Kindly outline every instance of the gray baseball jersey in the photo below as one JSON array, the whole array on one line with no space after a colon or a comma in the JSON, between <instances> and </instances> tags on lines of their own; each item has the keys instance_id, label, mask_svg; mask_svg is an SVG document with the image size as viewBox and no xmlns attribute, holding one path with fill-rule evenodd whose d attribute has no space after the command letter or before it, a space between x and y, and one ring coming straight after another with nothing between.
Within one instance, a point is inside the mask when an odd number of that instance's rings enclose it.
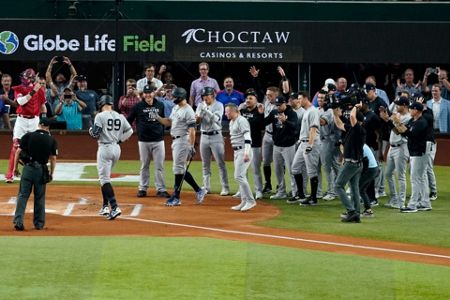
<instances>
[{"instance_id":1,"label":"gray baseball jersey","mask_svg":"<svg viewBox=\"0 0 450 300\"><path fill-rule=\"evenodd\" d=\"M309 138L309 134L310 130L312 127L316 127L318 129L320 128L320 122L319 113L316 107L311 106L306 110L303 116L301 125L300 136L300 140L308 140ZM316 135L316 139L320 139L320 131L318 130Z\"/></svg>"},{"instance_id":2,"label":"gray baseball jersey","mask_svg":"<svg viewBox=\"0 0 450 300\"><path fill-rule=\"evenodd\" d=\"M251 143L250 125L247 119L240 115L234 120L230 121L229 130L230 128L230 137L231 145L234 147L243 147L245 143L246 140L250 141Z\"/></svg>"},{"instance_id":3,"label":"gray baseball jersey","mask_svg":"<svg viewBox=\"0 0 450 300\"><path fill-rule=\"evenodd\" d=\"M271 102L266 99L264 103L264 117L267 117L273 109L276 109L276 105L271 103ZM267 131L271 132L273 131L272 124L272 123L268 125L267 124L266 129Z\"/></svg>"},{"instance_id":4,"label":"gray baseball jersey","mask_svg":"<svg viewBox=\"0 0 450 300\"><path fill-rule=\"evenodd\" d=\"M201 116L202 120L200 124L200 130L208 132L215 130L221 130L222 128L221 122L224 112L224 108L221 102L215 100L211 105L208 105L203 101L199 104L196 110L196 115Z\"/></svg>"},{"instance_id":5,"label":"gray baseball jersey","mask_svg":"<svg viewBox=\"0 0 450 300\"><path fill-rule=\"evenodd\" d=\"M188 127L195 126L196 120L194 111L191 106L187 105L180 107L179 105L175 105L169 118L172 123L170 132L172 136L180 136L187 135L188 131Z\"/></svg>"}]
</instances>

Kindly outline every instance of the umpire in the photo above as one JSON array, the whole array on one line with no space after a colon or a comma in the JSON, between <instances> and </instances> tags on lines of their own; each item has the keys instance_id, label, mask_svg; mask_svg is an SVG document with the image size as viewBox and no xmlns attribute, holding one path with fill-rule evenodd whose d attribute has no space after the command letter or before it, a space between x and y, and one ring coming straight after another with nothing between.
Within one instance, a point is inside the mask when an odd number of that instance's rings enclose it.
<instances>
[{"instance_id":1,"label":"umpire","mask_svg":"<svg viewBox=\"0 0 450 300\"><path fill-rule=\"evenodd\" d=\"M54 171L56 163L56 157L58 152L56 140L50 135L49 131L50 119L46 118L42 118L39 122L39 127L37 131L25 134L20 141L20 146L15 156L16 175L19 175L17 167L20 159L24 165L23 172L21 178L14 219L13 221L15 229L19 231L24 231L24 215L28 199L34 187L34 215L33 222L35 229L40 230L44 228L45 222L45 198L46 184L51 181ZM48 170L47 164L50 159L50 170Z\"/></svg>"}]
</instances>

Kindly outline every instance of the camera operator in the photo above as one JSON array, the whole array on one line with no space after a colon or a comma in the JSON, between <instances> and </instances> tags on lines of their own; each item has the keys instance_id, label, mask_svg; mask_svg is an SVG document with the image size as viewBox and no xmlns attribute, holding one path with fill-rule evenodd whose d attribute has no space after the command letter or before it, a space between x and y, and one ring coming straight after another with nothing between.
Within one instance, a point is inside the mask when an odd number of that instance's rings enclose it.
<instances>
[{"instance_id":1,"label":"camera operator","mask_svg":"<svg viewBox=\"0 0 450 300\"><path fill-rule=\"evenodd\" d=\"M60 97L60 101L57 105L55 109L55 113L57 116L57 121L65 121L67 125L68 130L82 130L82 115L81 111L86 107L86 104L82 101L76 98L76 97L70 88L66 87Z\"/></svg>"},{"instance_id":2,"label":"camera operator","mask_svg":"<svg viewBox=\"0 0 450 300\"><path fill-rule=\"evenodd\" d=\"M287 197L286 189L284 181L284 173L286 169L291 177L291 182L292 192L296 191L295 181L291 169L295 153L295 145L296 139L295 135L297 122L298 122L297 115L288 104L284 96L277 96L275 100L276 109L273 109L264 120L264 125L272 125L273 131L272 137L274 146L273 149L273 158L278 187L276 194L269 197L274 200L282 199Z\"/></svg>"},{"instance_id":3,"label":"camera operator","mask_svg":"<svg viewBox=\"0 0 450 300\"><path fill-rule=\"evenodd\" d=\"M411 180L412 192L410 200L407 206L401 209L400 211L406 213L411 213L419 211L417 210L426 211L432 210L424 175L427 166L426 141L423 137L427 135L428 127L426 119L421 115L424 108L423 104L419 102L414 102L409 106L410 110L411 118L407 125L402 124L398 116L394 115L392 119L395 127L399 133L408 138L408 148L410 155Z\"/></svg>"},{"instance_id":4,"label":"camera operator","mask_svg":"<svg viewBox=\"0 0 450 300\"><path fill-rule=\"evenodd\" d=\"M360 223L360 203L359 182L362 169L363 150L363 146L365 142L366 135L365 130L362 125L364 118L363 114L358 109L362 107L362 103L354 105L350 113L350 121L345 123L340 118L342 114L341 108L334 108L333 110L334 120L337 127L345 133L345 137L343 142L344 150L344 163L341 168L335 182L335 190L341 200L347 211L341 215L341 222L351 222ZM345 185L349 183L351 191L351 198L350 200L345 191Z\"/></svg>"}]
</instances>

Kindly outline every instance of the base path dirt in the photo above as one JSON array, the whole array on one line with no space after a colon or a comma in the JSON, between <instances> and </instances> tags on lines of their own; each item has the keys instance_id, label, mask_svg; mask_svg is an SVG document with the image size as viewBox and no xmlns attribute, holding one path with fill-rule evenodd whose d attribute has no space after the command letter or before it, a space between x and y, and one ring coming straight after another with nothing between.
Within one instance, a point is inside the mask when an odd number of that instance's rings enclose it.
<instances>
[{"instance_id":1,"label":"base path dirt","mask_svg":"<svg viewBox=\"0 0 450 300\"><path fill-rule=\"evenodd\" d=\"M50 184L47 189L46 209L47 213L45 230L37 231L32 226L32 198L28 203L25 221L25 231L19 233L13 229L12 218L14 211L18 185L13 185L2 186L0 194L0 235L21 236L155 236L191 237L199 236L259 243L348 254L450 266L450 249L411 244L366 239L264 227L254 224L275 217L281 212L275 207L260 201L254 209L245 213L232 211L230 207L238 203L237 199L215 195L207 195L202 205L195 205L194 193L182 192L182 205L178 207L164 207L165 199L154 197L154 191L149 190L149 196L142 198L136 198L136 188L122 187L114 189L123 214L112 222L97 214L101 206L101 195L99 186L63 186Z\"/></svg>"}]
</instances>

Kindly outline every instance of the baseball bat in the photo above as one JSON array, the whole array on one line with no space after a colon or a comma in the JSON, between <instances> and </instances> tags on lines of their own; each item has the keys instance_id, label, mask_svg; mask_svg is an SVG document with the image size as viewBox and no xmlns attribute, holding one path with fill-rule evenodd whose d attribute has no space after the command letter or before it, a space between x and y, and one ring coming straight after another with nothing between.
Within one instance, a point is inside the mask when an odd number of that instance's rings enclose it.
<instances>
[{"instance_id":1,"label":"baseball bat","mask_svg":"<svg viewBox=\"0 0 450 300\"><path fill-rule=\"evenodd\" d=\"M185 172L184 171L183 176L179 186L175 192L178 194L180 194L182 187L182 186L184 182L185 176L188 171L190 165L193 159L193 156L191 155L189 155L190 157L189 161L187 162Z\"/></svg>"}]
</instances>

